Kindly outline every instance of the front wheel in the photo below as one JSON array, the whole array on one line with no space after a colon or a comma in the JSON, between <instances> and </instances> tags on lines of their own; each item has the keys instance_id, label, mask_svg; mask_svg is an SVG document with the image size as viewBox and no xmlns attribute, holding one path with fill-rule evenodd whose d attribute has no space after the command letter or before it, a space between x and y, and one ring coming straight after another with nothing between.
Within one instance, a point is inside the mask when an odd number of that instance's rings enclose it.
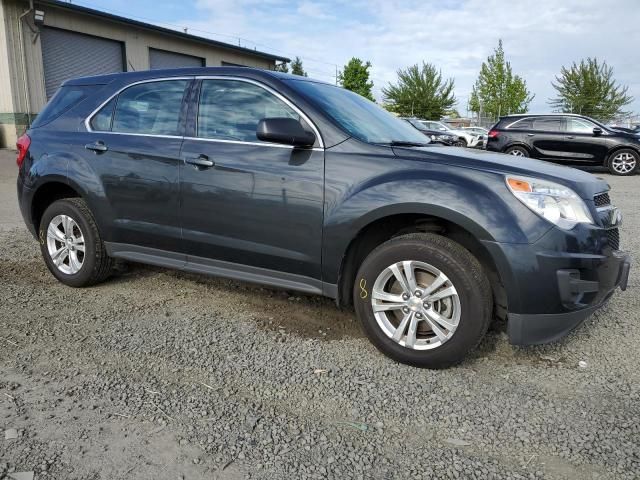
<instances>
[{"instance_id":1,"label":"front wheel","mask_svg":"<svg viewBox=\"0 0 640 480\"><path fill-rule=\"evenodd\" d=\"M608 161L608 166L609 170L613 175L624 176L635 174L638 170L640 163L640 156L636 151L629 149L623 149L615 152L611 155Z\"/></svg>"},{"instance_id":2,"label":"front wheel","mask_svg":"<svg viewBox=\"0 0 640 480\"><path fill-rule=\"evenodd\" d=\"M396 361L416 366L430 368L446 368L462 361L480 342L487 330L492 310L492 296L488 280L476 258L460 245L442 236L431 234L410 234L394 238L377 247L361 265L354 286L354 301L356 312L368 337L377 348Z\"/></svg>"}]
</instances>

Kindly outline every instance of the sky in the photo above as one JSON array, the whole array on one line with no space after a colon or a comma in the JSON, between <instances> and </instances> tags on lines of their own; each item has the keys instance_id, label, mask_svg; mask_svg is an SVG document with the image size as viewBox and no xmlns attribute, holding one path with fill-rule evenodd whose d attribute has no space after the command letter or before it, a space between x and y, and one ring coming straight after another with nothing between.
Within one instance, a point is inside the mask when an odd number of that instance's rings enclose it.
<instances>
[{"instance_id":1,"label":"sky","mask_svg":"<svg viewBox=\"0 0 640 480\"><path fill-rule=\"evenodd\" d=\"M372 62L371 74L376 98L382 99L381 88L396 80L396 70L424 61L435 64L446 78L454 78L458 112L466 114L468 98L482 63L502 39L506 57L516 74L524 78L535 97L529 107L532 113L551 112L548 101L555 94L551 82L563 66L587 57L596 57L613 67L616 80L628 88L635 101L625 109L640 112L640 0L618 0L614 2L599 0L353 0L346 2L323 0L183 0L179 2L164 0L73 0L73 3L181 30L186 27L190 33L289 57L300 56L310 77L335 83L335 73L353 56Z\"/></svg>"}]
</instances>

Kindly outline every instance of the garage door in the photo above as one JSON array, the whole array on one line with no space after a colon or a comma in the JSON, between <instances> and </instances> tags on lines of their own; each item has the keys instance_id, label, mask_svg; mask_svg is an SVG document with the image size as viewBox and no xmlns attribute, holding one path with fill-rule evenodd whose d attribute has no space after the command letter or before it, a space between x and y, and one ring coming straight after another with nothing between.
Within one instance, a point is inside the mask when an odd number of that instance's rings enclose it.
<instances>
[{"instance_id":1,"label":"garage door","mask_svg":"<svg viewBox=\"0 0 640 480\"><path fill-rule=\"evenodd\" d=\"M203 58L168 51L150 48L149 50L150 64L150 69L180 68L185 67L203 67L205 64Z\"/></svg>"},{"instance_id":2,"label":"garage door","mask_svg":"<svg viewBox=\"0 0 640 480\"><path fill-rule=\"evenodd\" d=\"M41 31L41 39L46 93L49 100L61 84L68 79L78 77L104 74L124 71L123 58L123 43L116 41L69 31L44 27Z\"/></svg>"}]
</instances>

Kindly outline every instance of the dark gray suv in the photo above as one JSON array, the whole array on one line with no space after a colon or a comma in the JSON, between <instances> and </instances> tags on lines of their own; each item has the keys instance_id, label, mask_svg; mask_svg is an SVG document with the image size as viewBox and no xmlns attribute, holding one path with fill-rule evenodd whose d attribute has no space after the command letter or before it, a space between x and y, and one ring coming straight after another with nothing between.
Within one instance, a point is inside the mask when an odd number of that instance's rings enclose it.
<instances>
[{"instance_id":1,"label":"dark gray suv","mask_svg":"<svg viewBox=\"0 0 640 480\"><path fill-rule=\"evenodd\" d=\"M554 341L578 325L628 281L629 259L619 248L620 213L609 201L608 184L590 174L529 159L513 162L506 155L429 146L419 131L353 92L306 78L253 69L224 67L138 72L77 79L65 83L18 143L18 198L25 223L38 240L46 266L58 280L72 287L88 287L109 277L115 258L247 281L334 298L339 307L353 306L369 338L382 352L399 361L439 369L460 361L479 344L494 316L507 319L510 340L517 345Z\"/></svg>"}]
</instances>

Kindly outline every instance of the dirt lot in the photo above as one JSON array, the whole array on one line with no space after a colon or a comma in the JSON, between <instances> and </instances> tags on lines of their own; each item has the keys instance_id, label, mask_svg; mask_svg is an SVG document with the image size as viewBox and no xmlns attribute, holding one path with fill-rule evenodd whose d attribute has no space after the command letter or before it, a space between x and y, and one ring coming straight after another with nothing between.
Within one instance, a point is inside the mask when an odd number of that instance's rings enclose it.
<instances>
[{"instance_id":1,"label":"dirt lot","mask_svg":"<svg viewBox=\"0 0 640 480\"><path fill-rule=\"evenodd\" d=\"M640 269L633 270L628 291L617 293L609 305L575 333L558 344L532 348L512 348L499 328L492 330L477 352L458 368L435 372L398 365L378 353L362 335L352 313L338 311L329 300L135 265L101 285L80 291L58 284L44 267L37 245L20 221L15 198L15 168L13 152L0 152L0 480L15 472L34 471L36 479L71 479L404 478L492 478L631 479L640 476ZM630 252L640 252L640 177L619 179L600 173L612 184L612 197L626 215L621 244Z\"/></svg>"}]
</instances>

